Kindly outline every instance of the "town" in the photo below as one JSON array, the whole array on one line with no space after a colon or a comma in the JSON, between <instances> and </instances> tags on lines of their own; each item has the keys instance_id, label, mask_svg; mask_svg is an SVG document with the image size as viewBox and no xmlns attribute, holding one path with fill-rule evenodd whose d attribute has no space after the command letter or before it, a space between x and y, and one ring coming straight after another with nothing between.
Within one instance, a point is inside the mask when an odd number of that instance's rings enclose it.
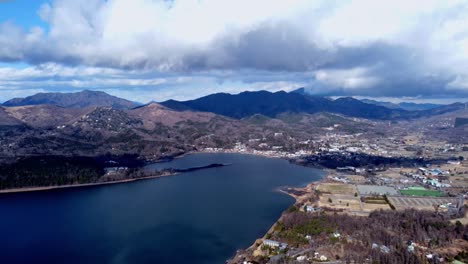
<instances>
[{"instance_id":1,"label":"town","mask_svg":"<svg viewBox=\"0 0 468 264\"><path fill-rule=\"evenodd\" d=\"M374 259L385 258L392 261L385 263L403 263L401 257L419 256L413 263L461 263L467 258L458 254L468 250L468 232L448 228L447 223L451 223L461 229L468 223L468 219L465 214L466 199L468 192L468 148L466 144L452 143L442 140L433 140L420 133L405 133L401 137L396 136L383 139L364 133L351 134L341 133L328 133L316 139L303 141L303 147L289 152L282 147L271 146L268 150L264 150L267 144L257 139L242 143L238 142L233 149L206 149L206 151L225 152L236 152L284 158L301 165L322 168L326 171L326 175L321 181L299 188L283 187L279 191L296 198L295 204L287 210L263 238L259 239L248 249L239 251L228 263L369 263L369 255ZM392 218L394 222L389 224L397 226L414 217L436 222L444 227L448 237L446 241L434 243L425 223L412 228L416 230L425 229L422 236L419 231L411 231L399 241L389 241L378 236L363 236L357 224L352 230L342 222L360 221L369 225L359 227L373 233L370 222L374 218L382 218L382 214ZM356 252L349 252L352 247L357 247ZM273 137L285 137L281 133ZM389 227L388 232L397 232ZM257 144L252 147L252 141Z\"/></svg>"}]
</instances>

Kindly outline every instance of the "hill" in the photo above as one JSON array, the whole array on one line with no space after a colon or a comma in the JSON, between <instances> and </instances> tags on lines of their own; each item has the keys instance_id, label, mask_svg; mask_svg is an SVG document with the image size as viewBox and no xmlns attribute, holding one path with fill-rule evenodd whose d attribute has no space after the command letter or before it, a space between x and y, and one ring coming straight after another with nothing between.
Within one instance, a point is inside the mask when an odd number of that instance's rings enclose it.
<instances>
[{"instance_id":1,"label":"hill","mask_svg":"<svg viewBox=\"0 0 468 264\"><path fill-rule=\"evenodd\" d=\"M39 128L44 128L53 127L65 124L73 120L78 118L82 115L92 110L91 108L68 108L60 107L52 105L30 105L28 106L7 107L3 109L10 116L29 126ZM0 119L0 124L3 123Z\"/></svg>"},{"instance_id":2,"label":"hill","mask_svg":"<svg viewBox=\"0 0 468 264\"><path fill-rule=\"evenodd\" d=\"M379 105L382 106L392 109L401 109L411 111L427 110L437 108L443 106L442 104L421 103L404 102L396 103L379 101L368 99L361 99L362 102L369 104Z\"/></svg>"},{"instance_id":3,"label":"hill","mask_svg":"<svg viewBox=\"0 0 468 264\"><path fill-rule=\"evenodd\" d=\"M156 103L151 103L146 105L135 108L129 111L129 115L135 118L142 120L146 129L153 129L159 125L173 126L180 122L190 120L194 122L208 122L216 115L211 113L198 112L186 111L176 111Z\"/></svg>"},{"instance_id":4,"label":"hill","mask_svg":"<svg viewBox=\"0 0 468 264\"><path fill-rule=\"evenodd\" d=\"M111 107L117 109L130 109L137 106L139 104L120 98L116 97L100 91L92 91L86 90L81 92L69 93L40 93L23 98L15 98L5 102L3 106L11 107L16 106L37 105L46 104L69 108L84 108L92 106Z\"/></svg>"},{"instance_id":5,"label":"hill","mask_svg":"<svg viewBox=\"0 0 468 264\"><path fill-rule=\"evenodd\" d=\"M456 128L468 125L468 118L457 117L455 120L455 122L454 127Z\"/></svg>"},{"instance_id":6,"label":"hill","mask_svg":"<svg viewBox=\"0 0 468 264\"><path fill-rule=\"evenodd\" d=\"M21 121L14 117L9 114L5 107L0 107L0 126L12 126L21 125L23 124Z\"/></svg>"}]
</instances>

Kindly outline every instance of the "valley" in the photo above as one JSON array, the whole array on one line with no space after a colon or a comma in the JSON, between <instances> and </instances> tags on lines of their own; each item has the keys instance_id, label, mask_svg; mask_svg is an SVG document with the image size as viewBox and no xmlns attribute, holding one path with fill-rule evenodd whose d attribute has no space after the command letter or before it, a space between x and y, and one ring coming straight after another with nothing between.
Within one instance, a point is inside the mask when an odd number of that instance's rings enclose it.
<instances>
[{"instance_id":1,"label":"valley","mask_svg":"<svg viewBox=\"0 0 468 264\"><path fill-rule=\"evenodd\" d=\"M384 112L393 111L382 106L369 105L353 99L348 105L360 113L351 112L347 115L322 111L314 113L300 112L295 102L290 109L284 102L278 113L269 111L259 104L255 113L250 116L211 112L196 110L169 109L167 104L150 103L127 109L115 108L106 105L122 105L122 99L98 93L95 101L92 92L85 91L83 96L69 95L77 100L51 101L46 104L16 106L10 101L0 108L0 163L13 164L29 159L48 159L48 157L87 158L100 161L99 170L101 176L81 177L79 181L74 179L66 180L67 184L105 181L102 171L109 166L103 163L121 157L128 157L113 165L127 167L130 161L132 169L145 163L173 158L190 152L235 152L293 159L303 157L344 151L375 156L446 158L436 150L446 148L446 143L461 149L468 140L465 126L455 126L455 120L468 115L465 109L458 109L456 105L429 109L434 113L430 117L411 119L392 118L388 120L376 119L357 117L367 114L367 109L376 107ZM268 104L273 108L279 102L287 101L290 97L310 102L310 97L295 91L290 93L275 93L263 92L224 96L241 96L243 101L250 102L253 107L258 96L270 96L277 101L269 102L264 100L261 104ZM31 99L15 99L19 105L28 102L38 102ZM224 104L222 100L215 100L208 96L213 103L207 105ZM95 104L103 95L108 97L102 104ZM58 185L57 181L45 182L41 184ZM355 107L356 103L365 106L362 111ZM333 102L324 98L314 98L322 102ZM74 103L68 107L62 106L70 101ZM21 173L16 178L21 182ZM20 182L13 187L22 187ZM252 95L251 100L244 97ZM235 103L228 106L236 108ZM192 107L198 105L191 102ZM5 173L0 178L5 179Z\"/></svg>"},{"instance_id":2,"label":"valley","mask_svg":"<svg viewBox=\"0 0 468 264\"><path fill-rule=\"evenodd\" d=\"M239 250L228 263L285 263L326 261L364 263L369 256L385 263L396 263L405 259L405 263L420 263L418 255L431 255L435 259L453 259L468 248L464 238L468 232L457 223L465 222L462 197L468 192L468 127L463 121L468 115L464 104L435 106L421 110L406 110L365 103L351 98L333 100L326 98L312 98L297 91L272 93L263 91L243 93L236 95L214 95L187 102L168 101L128 107L112 107L112 99L103 105L79 101L67 106L60 102L0 107L0 192L5 193L86 187L90 188L113 183L126 183L181 174L190 174L203 169L216 171L229 164L217 163L195 165L191 167L160 167L152 163L169 161L175 164L188 154L223 155L249 154L286 160L288 164L323 169L327 175L321 180L298 187L279 187L279 191L294 198L295 204L284 212L274 226L261 238L257 239L251 247ZM381 230L382 219L391 217L395 221L386 223L394 228L388 232L408 232L401 228L402 222L417 221L412 230L423 230L428 225L444 226L438 232L447 234L436 244L426 242L440 235L424 231L415 231L404 237L388 240L389 234L383 231L381 236L366 236L367 226L372 226L372 230ZM405 248L409 240L414 248L411 252ZM451 208L456 204L459 211L454 215ZM450 243L456 243L456 247L446 251ZM236 100L247 104L237 105ZM16 102L31 102L17 99Z\"/></svg>"}]
</instances>

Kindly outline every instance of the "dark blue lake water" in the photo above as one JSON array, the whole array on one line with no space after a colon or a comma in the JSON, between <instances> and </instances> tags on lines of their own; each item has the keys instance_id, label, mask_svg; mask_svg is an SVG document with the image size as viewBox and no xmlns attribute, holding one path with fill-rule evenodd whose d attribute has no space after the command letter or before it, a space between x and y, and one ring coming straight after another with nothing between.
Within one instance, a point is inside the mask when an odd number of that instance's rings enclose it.
<instances>
[{"instance_id":1,"label":"dark blue lake water","mask_svg":"<svg viewBox=\"0 0 468 264\"><path fill-rule=\"evenodd\" d=\"M293 199L274 190L280 186L300 186L319 179L324 175L322 171L291 164L284 160L237 154L194 154L169 162L150 165L151 168L186 168L202 166L214 163L233 163L229 166L200 170L169 177L112 185L27 193L6 194L0 195L0 263L188 263L223 263L239 249L247 247L264 234L278 218L283 210L293 203Z\"/></svg>"}]
</instances>

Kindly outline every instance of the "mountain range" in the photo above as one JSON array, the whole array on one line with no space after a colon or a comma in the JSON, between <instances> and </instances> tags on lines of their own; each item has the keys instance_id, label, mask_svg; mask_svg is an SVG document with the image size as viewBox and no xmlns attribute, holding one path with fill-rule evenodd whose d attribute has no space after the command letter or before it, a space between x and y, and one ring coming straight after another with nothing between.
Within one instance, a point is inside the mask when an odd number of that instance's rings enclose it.
<instances>
[{"instance_id":1,"label":"mountain range","mask_svg":"<svg viewBox=\"0 0 468 264\"><path fill-rule=\"evenodd\" d=\"M387 108L394 109L401 109L410 111L427 110L443 106L442 104L421 103L404 102L396 103L382 101L378 101L369 99L361 99L361 101L365 103L378 105L383 106Z\"/></svg>"},{"instance_id":2,"label":"mountain range","mask_svg":"<svg viewBox=\"0 0 468 264\"><path fill-rule=\"evenodd\" d=\"M238 94L215 94L188 101L170 101L142 105L100 92L85 91L79 93L59 94L43 94L7 101L0 109L0 160L35 155L83 156L116 155L132 154L150 160L173 156L190 151L208 148L232 148L236 143L241 142L258 146L259 139L270 146L281 145L285 151L295 151L303 147L302 143L321 136L328 131L335 133L365 133L370 136L380 137L386 133L392 133L389 128L392 123L411 128L416 127L428 127L435 136L452 140L465 141L466 125L464 119L457 119L458 128L437 130L433 123L448 124L455 123L455 117L468 117L464 104L452 104L426 110L412 111L400 109L392 109L373 104L369 104L348 97L335 100L303 94L299 91L274 93L265 91L245 92Z\"/></svg>"},{"instance_id":3,"label":"mountain range","mask_svg":"<svg viewBox=\"0 0 468 264\"><path fill-rule=\"evenodd\" d=\"M322 112L341 114L352 117L382 120L392 120L417 118L435 115L458 110L464 108L464 104L458 103L436 107L429 109L414 111L405 110L400 108L390 108L380 105L366 103L351 97L345 97L334 100L323 97L313 96L307 94L301 89L287 93L283 91L273 93L268 91L244 92L237 94L218 93L202 97L194 100L182 101L170 100L160 103L169 108L180 111L199 111L210 112L238 119L248 117L257 114L261 114L273 118L282 113L288 112L293 113L305 113L312 114Z\"/></svg>"},{"instance_id":4,"label":"mountain range","mask_svg":"<svg viewBox=\"0 0 468 264\"><path fill-rule=\"evenodd\" d=\"M165 116L168 120L180 114L179 112L207 112L236 119L241 119L258 114L269 117L274 118L283 113L302 113L313 114L323 112L333 113L353 117L380 120L389 120L410 119L431 116L464 109L465 105L460 103L445 105L404 103L395 104L370 100L360 100L350 97L343 97L334 100L324 97L310 95L302 88L289 92L282 91L276 92L261 91L249 92L244 92L237 94L217 93L191 100L185 101L168 100L159 104L148 104L153 106L158 105L172 110L171 117ZM86 90L78 93L41 93L23 98L17 98L4 102L3 107L26 107L12 116L16 117L22 113L28 113L28 106L37 105L47 105L64 108L81 109L92 107L109 107L120 110L128 110L141 107L141 104L113 96L103 92ZM14 122L11 118L4 117L5 121ZM50 115L51 119L64 118Z\"/></svg>"},{"instance_id":5,"label":"mountain range","mask_svg":"<svg viewBox=\"0 0 468 264\"><path fill-rule=\"evenodd\" d=\"M106 106L118 109L129 109L138 106L139 104L131 101L113 96L101 91L96 91L84 90L84 91L72 93L40 93L23 98L15 98L7 101L2 105L7 107L16 106L37 105L46 104L70 108L83 108L91 106Z\"/></svg>"}]
</instances>

